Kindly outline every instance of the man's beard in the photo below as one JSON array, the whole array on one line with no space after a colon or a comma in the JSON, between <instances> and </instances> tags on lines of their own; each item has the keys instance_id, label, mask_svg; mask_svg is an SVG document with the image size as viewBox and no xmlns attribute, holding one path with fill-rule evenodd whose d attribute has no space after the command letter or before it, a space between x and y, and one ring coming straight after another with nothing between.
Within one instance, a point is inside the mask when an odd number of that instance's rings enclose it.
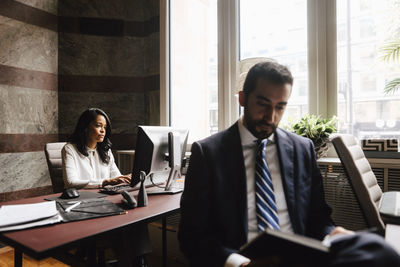
<instances>
[{"instance_id":1,"label":"man's beard","mask_svg":"<svg viewBox=\"0 0 400 267\"><path fill-rule=\"evenodd\" d=\"M268 138L271 134L275 132L276 128L277 127L273 124L267 123L265 121L261 120L253 120L248 114L245 109L244 116L244 121L247 128L257 139L264 139ZM266 127L270 127L270 129L261 130L257 130L257 126L262 128Z\"/></svg>"}]
</instances>

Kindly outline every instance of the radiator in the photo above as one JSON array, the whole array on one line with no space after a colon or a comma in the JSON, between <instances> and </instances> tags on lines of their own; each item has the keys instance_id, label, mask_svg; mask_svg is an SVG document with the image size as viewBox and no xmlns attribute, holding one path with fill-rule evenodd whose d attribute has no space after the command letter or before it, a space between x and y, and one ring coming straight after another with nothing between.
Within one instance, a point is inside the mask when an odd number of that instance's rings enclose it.
<instances>
[{"instance_id":1,"label":"radiator","mask_svg":"<svg viewBox=\"0 0 400 267\"><path fill-rule=\"evenodd\" d=\"M332 208L332 218L336 224L352 230L360 230L368 228L360 208L359 204L349 183L344 170L338 158L324 158L317 161L319 165L323 179L325 194L325 198L327 202ZM370 163L379 185L383 191L400 191L400 160L396 159L368 159Z\"/></svg>"}]
</instances>

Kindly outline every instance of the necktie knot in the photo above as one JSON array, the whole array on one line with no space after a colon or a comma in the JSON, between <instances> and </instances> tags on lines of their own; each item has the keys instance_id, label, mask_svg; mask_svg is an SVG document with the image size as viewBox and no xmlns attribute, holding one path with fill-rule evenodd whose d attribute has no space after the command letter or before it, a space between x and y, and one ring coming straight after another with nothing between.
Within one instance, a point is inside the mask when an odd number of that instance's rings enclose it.
<instances>
[{"instance_id":1,"label":"necktie knot","mask_svg":"<svg viewBox=\"0 0 400 267\"><path fill-rule=\"evenodd\" d=\"M264 150L268 142L268 139L259 139L255 142L257 142L257 149L258 153L262 153Z\"/></svg>"}]
</instances>

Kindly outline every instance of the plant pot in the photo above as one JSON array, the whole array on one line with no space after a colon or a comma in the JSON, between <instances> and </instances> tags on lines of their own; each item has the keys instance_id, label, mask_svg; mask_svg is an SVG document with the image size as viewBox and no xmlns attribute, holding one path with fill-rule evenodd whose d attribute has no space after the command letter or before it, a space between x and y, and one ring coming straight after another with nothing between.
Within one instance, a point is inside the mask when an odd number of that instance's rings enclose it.
<instances>
[{"instance_id":1,"label":"plant pot","mask_svg":"<svg viewBox=\"0 0 400 267\"><path fill-rule=\"evenodd\" d=\"M324 157L326 157L328 152L329 146L329 137L327 137L314 141L316 140L312 140L314 144L315 148L316 155L317 159Z\"/></svg>"}]
</instances>

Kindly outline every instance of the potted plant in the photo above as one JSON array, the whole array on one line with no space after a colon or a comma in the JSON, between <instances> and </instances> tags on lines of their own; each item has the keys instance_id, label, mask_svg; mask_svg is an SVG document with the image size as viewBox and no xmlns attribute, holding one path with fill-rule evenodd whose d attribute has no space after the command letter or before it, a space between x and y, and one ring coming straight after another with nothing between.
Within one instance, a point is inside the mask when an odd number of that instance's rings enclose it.
<instances>
[{"instance_id":1,"label":"potted plant","mask_svg":"<svg viewBox=\"0 0 400 267\"><path fill-rule=\"evenodd\" d=\"M321 118L321 116L311 115L306 114L297 122L293 123L289 125L286 129L301 136L311 139L314 144L317 158L326 157L329 146L329 135L337 131L337 120L336 116L329 118Z\"/></svg>"}]
</instances>

